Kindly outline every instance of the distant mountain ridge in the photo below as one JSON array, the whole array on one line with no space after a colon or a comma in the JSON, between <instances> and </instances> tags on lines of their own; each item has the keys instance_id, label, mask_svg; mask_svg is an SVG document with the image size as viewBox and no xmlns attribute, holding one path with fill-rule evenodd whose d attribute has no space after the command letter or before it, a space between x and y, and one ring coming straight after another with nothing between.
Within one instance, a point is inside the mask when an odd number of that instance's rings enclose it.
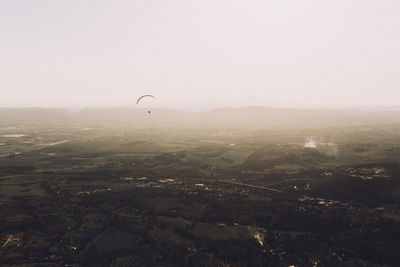
<instances>
[{"instance_id":1,"label":"distant mountain ridge","mask_svg":"<svg viewBox=\"0 0 400 267\"><path fill-rule=\"evenodd\" d=\"M400 124L400 108L367 110L353 109L309 109L275 108L256 106L239 108L220 108L199 112L189 112L162 108L152 109L150 115L146 109L128 108L117 108L95 109L87 108L72 112L65 109L51 108L0 108L0 125L17 124L71 125L76 126L109 126L146 127L207 128L211 127L222 128L252 128L256 129L271 128L314 127L332 127L356 125Z\"/></svg>"}]
</instances>

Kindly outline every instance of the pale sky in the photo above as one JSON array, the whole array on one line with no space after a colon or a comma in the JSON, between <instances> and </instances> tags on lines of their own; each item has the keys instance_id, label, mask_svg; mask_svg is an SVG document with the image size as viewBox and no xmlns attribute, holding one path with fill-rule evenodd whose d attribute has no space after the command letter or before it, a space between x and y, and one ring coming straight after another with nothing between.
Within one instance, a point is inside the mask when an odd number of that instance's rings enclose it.
<instances>
[{"instance_id":1,"label":"pale sky","mask_svg":"<svg viewBox=\"0 0 400 267\"><path fill-rule=\"evenodd\" d=\"M65 107L135 106L136 97L149 93L157 96L159 103L179 103L198 99L203 105L221 98L221 105L233 105L237 99L246 99L244 105L257 105L264 103L297 103L315 105L400 105L400 0L390 0L200 0L196 1L184 0L107 0L66 0L62 1L48 0L0 0L0 107L26 106Z\"/></svg>"}]
</instances>

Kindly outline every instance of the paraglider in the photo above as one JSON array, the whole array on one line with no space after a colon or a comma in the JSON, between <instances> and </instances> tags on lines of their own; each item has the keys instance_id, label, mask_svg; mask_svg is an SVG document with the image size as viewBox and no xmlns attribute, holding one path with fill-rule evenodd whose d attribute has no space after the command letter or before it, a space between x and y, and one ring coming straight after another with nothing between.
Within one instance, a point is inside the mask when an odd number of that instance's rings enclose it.
<instances>
[{"instance_id":1,"label":"paraglider","mask_svg":"<svg viewBox=\"0 0 400 267\"><path fill-rule=\"evenodd\" d=\"M136 102L137 106L143 98L149 97L155 99L156 99L156 97L152 95L144 95L140 97L139 97ZM152 111L148 110L148 114L152 113L150 112Z\"/></svg>"}]
</instances>

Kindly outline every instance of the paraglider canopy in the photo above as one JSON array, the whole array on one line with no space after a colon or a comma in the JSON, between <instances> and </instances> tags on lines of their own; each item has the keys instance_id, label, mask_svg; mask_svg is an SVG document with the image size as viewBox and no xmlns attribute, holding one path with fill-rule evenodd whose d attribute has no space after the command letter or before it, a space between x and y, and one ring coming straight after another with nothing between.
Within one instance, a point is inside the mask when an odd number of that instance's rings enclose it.
<instances>
[{"instance_id":1,"label":"paraglider canopy","mask_svg":"<svg viewBox=\"0 0 400 267\"><path fill-rule=\"evenodd\" d=\"M150 97L156 99L156 97L152 95L144 95L140 97L139 97L136 102L138 105L139 103L142 99L146 97Z\"/></svg>"}]
</instances>

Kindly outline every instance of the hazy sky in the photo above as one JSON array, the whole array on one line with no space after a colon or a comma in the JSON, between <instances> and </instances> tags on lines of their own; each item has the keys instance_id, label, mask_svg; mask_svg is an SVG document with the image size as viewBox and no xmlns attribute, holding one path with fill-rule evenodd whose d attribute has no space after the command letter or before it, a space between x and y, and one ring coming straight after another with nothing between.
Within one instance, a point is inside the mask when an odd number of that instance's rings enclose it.
<instances>
[{"instance_id":1,"label":"hazy sky","mask_svg":"<svg viewBox=\"0 0 400 267\"><path fill-rule=\"evenodd\" d=\"M221 105L228 105L238 98L246 99L245 104L251 105L270 102L285 103L375 105L400 105L400 0L248 0L200 0L196 1L184 0L111 0L107 1L69 0L60 1L48 0L1 0L0 8L0 106L135 106L135 100L140 94L150 93L158 96L159 103L175 103L195 99L206 102L221 99Z\"/></svg>"}]
</instances>

